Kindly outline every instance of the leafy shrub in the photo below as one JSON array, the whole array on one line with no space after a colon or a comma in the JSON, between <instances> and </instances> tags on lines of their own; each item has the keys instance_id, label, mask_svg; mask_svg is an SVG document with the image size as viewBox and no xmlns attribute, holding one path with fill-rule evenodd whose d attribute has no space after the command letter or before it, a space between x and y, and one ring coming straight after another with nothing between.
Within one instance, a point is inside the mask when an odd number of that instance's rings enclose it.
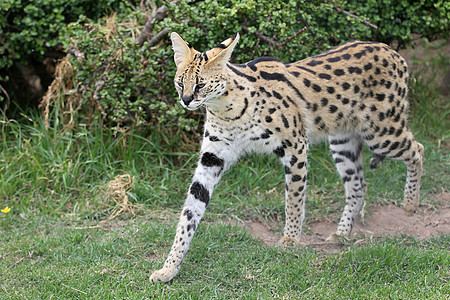
<instances>
[{"instance_id":1,"label":"leafy shrub","mask_svg":"<svg viewBox=\"0 0 450 300\"><path fill-rule=\"evenodd\" d=\"M346 6L348 10L354 11L361 17L370 19L372 23L378 26L377 30L369 28L371 32L370 37L374 40L380 41L389 44L396 42L398 48L404 48L411 43L414 37L413 34L425 36L432 40L438 38L448 38L450 35L449 27L450 11L450 2L441 0L421 0L417 1L395 0L385 0L381 1L371 0L349 0Z\"/></svg>"},{"instance_id":2,"label":"leafy shrub","mask_svg":"<svg viewBox=\"0 0 450 300\"><path fill-rule=\"evenodd\" d=\"M80 16L86 16L94 20L111 10L124 11L131 11L127 0L100 0L96 1L84 0L35 0L31 1L1 0L0 5L0 84L6 88L10 94L14 96L13 86L21 90L27 87L20 83L10 81L19 79L13 77L13 73L22 73L23 66L37 64L41 65L45 57L57 58L63 56L63 51L59 37L59 31L69 23L77 21ZM28 104L30 100L18 99ZM0 103L4 94L0 91ZM41 68L45 73L45 65Z\"/></svg>"},{"instance_id":3,"label":"leafy shrub","mask_svg":"<svg viewBox=\"0 0 450 300\"><path fill-rule=\"evenodd\" d=\"M44 107L49 109L58 107L61 117L70 114L77 122L90 123L100 121L107 126L114 126L119 130L124 127L146 125L149 130L158 132L169 130L171 135L179 130L191 132L198 136L201 127L199 113L187 113L177 104L175 91L172 82L175 71L168 34L160 43L139 45L136 40L150 13L142 6L138 9L134 9L118 0L103 0L95 3L85 0L72 1L60 0L42 0L24 4L8 0L0 8L8 14L0 18L0 31L10 27L4 24L19 24L22 30L17 32L8 31L0 46L0 52L7 53L0 67L10 66L12 60L37 53L41 55L50 47L62 46L78 56L70 55L70 61L73 68L73 80L62 91L44 99ZM207 50L236 32L241 32L241 38L233 57L235 62L244 62L260 56L270 55L287 62L298 60L321 52L350 39L375 40L386 42L399 41L398 46L403 47L412 40L412 34L416 33L433 37L437 35L448 37L449 4L443 0L435 2L426 0L415 2L388 0L381 1L367 0L318 1L296 0L254 1L250 0L186 1L181 0L168 3L169 12L162 21L154 23L153 35L166 29L178 32L198 50ZM118 10L121 14L115 15L110 11L110 17L95 19L107 7ZM73 105L61 105L68 97L73 101ZM376 25L378 29L367 26L362 21L368 21ZM156 1L153 5L158 8L166 2ZM73 21L76 16L76 21L65 27L64 22ZM354 15L345 14L344 9ZM52 92L59 89L56 84ZM69 112L63 109L69 107Z\"/></svg>"},{"instance_id":4,"label":"leafy shrub","mask_svg":"<svg viewBox=\"0 0 450 300\"><path fill-rule=\"evenodd\" d=\"M447 21L442 18L424 26L418 24L432 16L436 17L445 15L448 5L441 1L431 6L429 1L423 1L414 6L406 1L364 1L358 0L326 2L320 1L274 1L226 0L206 1L179 1L174 5L170 5L167 17L155 25L153 35L166 28L178 32L198 50L207 50L236 32L241 32L241 39L234 55L234 61L244 62L256 57L267 55L274 56L286 62L298 60L318 53L350 39L377 40L389 43L394 40L399 41L399 46L405 46L412 38L411 33L433 34L445 32ZM179 128L199 134L199 118L193 118L192 112L187 116L177 103L172 81L175 70L170 42L168 38L156 45L144 44L142 48L135 41L148 16L139 9L128 15L112 17L93 22L83 17L63 31L62 39L66 48L75 49L84 55L84 59L71 58L75 70L74 81L82 104L89 104L91 115L81 114L92 119L93 115L107 124L120 128L126 125L151 125L159 130L163 128ZM341 13L344 8L362 16L358 18ZM362 23L365 19L379 26L377 30Z\"/></svg>"}]
</instances>

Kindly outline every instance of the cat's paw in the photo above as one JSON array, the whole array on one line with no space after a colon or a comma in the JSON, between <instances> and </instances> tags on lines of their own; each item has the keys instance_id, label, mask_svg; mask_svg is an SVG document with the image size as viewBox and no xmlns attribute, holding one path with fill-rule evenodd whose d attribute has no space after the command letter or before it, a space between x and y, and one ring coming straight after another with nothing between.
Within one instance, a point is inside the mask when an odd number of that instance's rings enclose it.
<instances>
[{"instance_id":1,"label":"cat's paw","mask_svg":"<svg viewBox=\"0 0 450 300\"><path fill-rule=\"evenodd\" d=\"M287 247L296 246L300 245L300 241L298 239L290 237L283 237L277 242L277 246L280 247L286 248Z\"/></svg>"},{"instance_id":2,"label":"cat's paw","mask_svg":"<svg viewBox=\"0 0 450 300\"><path fill-rule=\"evenodd\" d=\"M168 282L170 281L177 275L178 271L177 269L170 269L164 268L153 272L153 273L150 277L150 281L153 282Z\"/></svg>"}]
</instances>

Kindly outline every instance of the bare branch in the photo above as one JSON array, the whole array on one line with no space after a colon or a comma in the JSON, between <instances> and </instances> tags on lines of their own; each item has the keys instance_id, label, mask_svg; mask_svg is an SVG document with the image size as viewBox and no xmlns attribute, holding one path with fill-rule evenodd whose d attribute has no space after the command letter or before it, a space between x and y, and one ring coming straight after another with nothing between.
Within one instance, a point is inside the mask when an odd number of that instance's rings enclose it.
<instances>
[{"instance_id":1,"label":"bare branch","mask_svg":"<svg viewBox=\"0 0 450 300\"><path fill-rule=\"evenodd\" d=\"M292 36L285 40L281 45L284 46L294 39L295 38L301 34L306 30L308 29L306 25L305 27L304 27L300 30L297 32Z\"/></svg>"},{"instance_id":2,"label":"bare branch","mask_svg":"<svg viewBox=\"0 0 450 300\"><path fill-rule=\"evenodd\" d=\"M68 53L72 54L76 57L78 62L81 62L84 58L84 53L80 52L76 46L76 45L73 46L68 48L67 51Z\"/></svg>"},{"instance_id":3,"label":"bare branch","mask_svg":"<svg viewBox=\"0 0 450 300\"><path fill-rule=\"evenodd\" d=\"M145 41L146 41L151 34L151 32L152 32L156 22L162 20L166 17L168 10L167 6L161 6L161 7L157 9L153 15L148 19L144 26L143 30L137 39L139 46L142 46Z\"/></svg>"},{"instance_id":4,"label":"bare branch","mask_svg":"<svg viewBox=\"0 0 450 300\"><path fill-rule=\"evenodd\" d=\"M170 30L170 29L166 27L154 36L152 37L148 43L149 48L150 47L155 45L164 38L167 37Z\"/></svg>"},{"instance_id":5,"label":"bare branch","mask_svg":"<svg viewBox=\"0 0 450 300\"><path fill-rule=\"evenodd\" d=\"M272 39L257 31L255 31L255 34L259 39L268 43L279 48L281 48L283 47L295 38L301 34L306 30L308 29L306 26L300 30L290 37L285 40L285 41L281 43ZM245 32L249 32L249 28L247 26L243 25L241 25L241 26Z\"/></svg>"},{"instance_id":6,"label":"bare branch","mask_svg":"<svg viewBox=\"0 0 450 300\"><path fill-rule=\"evenodd\" d=\"M178 0L172 0L167 4L168 6L164 5L157 9L150 18L146 22L140 35L138 36L137 41L141 48L145 41L149 39L151 35L155 25L158 21L162 21L166 17L168 12L168 8L177 4ZM157 36L163 32L167 35L169 29L166 30L165 28L150 40L153 41L153 45L160 41L162 38L162 36ZM150 0L149 2L152 6Z\"/></svg>"},{"instance_id":7,"label":"bare branch","mask_svg":"<svg viewBox=\"0 0 450 300\"><path fill-rule=\"evenodd\" d=\"M106 117L106 113L104 108L102 104L101 104L98 96L98 92L102 89L105 84L105 81L101 79L99 79L98 81L97 79L96 85L95 83L96 88L94 92L93 96L92 96L101 112L101 114L104 116L102 117Z\"/></svg>"},{"instance_id":8,"label":"bare branch","mask_svg":"<svg viewBox=\"0 0 450 300\"><path fill-rule=\"evenodd\" d=\"M347 11L339 8L336 8L337 13L338 12L341 12L348 16L350 16L356 19L359 19L359 17L350 12ZM364 24L367 26L371 27L375 29L379 29L377 28L379 27L367 21L363 21L363 25Z\"/></svg>"},{"instance_id":9,"label":"bare branch","mask_svg":"<svg viewBox=\"0 0 450 300\"><path fill-rule=\"evenodd\" d=\"M282 46L282 44L272 39L257 31L255 31L255 34L259 39L264 41L274 46L278 47ZM249 28L247 26L243 25L241 25L243 30L246 32L249 32Z\"/></svg>"}]
</instances>

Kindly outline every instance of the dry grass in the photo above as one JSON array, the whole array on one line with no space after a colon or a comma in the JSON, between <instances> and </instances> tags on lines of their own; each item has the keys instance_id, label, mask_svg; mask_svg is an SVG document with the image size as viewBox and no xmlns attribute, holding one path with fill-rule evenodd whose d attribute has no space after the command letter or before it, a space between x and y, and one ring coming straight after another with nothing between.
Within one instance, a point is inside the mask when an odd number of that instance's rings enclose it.
<instances>
[{"instance_id":1,"label":"dry grass","mask_svg":"<svg viewBox=\"0 0 450 300\"><path fill-rule=\"evenodd\" d=\"M136 215L136 211L142 210L142 207L134 204L129 200L128 193L134 189L134 177L128 174L118 175L112 180L108 182L103 192L103 196L106 203L113 203L114 208L107 220L111 220L124 213L130 213L134 216Z\"/></svg>"},{"instance_id":2,"label":"dry grass","mask_svg":"<svg viewBox=\"0 0 450 300\"><path fill-rule=\"evenodd\" d=\"M73 128L75 123L75 115L81 107L81 98L80 94L73 90L73 79L74 70L69 58L67 56L61 59L56 67L55 78L43 98L39 106L43 111L46 128L49 128L50 111L52 111L51 107L57 105L60 112L61 120L65 130L69 130Z\"/></svg>"}]
</instances>

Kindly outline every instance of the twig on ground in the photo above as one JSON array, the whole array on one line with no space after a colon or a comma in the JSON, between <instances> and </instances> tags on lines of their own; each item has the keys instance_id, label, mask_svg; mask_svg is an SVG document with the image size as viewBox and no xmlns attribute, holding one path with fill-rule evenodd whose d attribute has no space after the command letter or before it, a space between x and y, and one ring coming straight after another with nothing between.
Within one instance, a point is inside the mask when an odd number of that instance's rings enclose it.
<instances>
[{"instance_id":1,"label":"twig on ground","mask_svg":"<svg viewBox=\"0 0 450 300\"><path fill-rule=\"evenodd\" d=\"M17 251L13 251L3 254L5 255L0 256L0 259L2 259L7 256L12 254L19 253L22 251L20 250L15 250Z\"/></svg>"},{"instance_id":2,"label":"twig on ground","mask_svg":"<svg viewBox=\"0 0 450 300\"><path fill-rule=\"evenodd\" d=\"M77 227L70 227L65 229L78 230L95 229L101 229L105 231L108 231L108 229L104 227L99 224L98 224L94 226Z\"/></svg>"},{"instance_id":3,"label":"twig on ground","mask_svg":"<svg viewBox=\"0 0 450 300\"><path fill-rule=\"evenodd\" d=\"M87 295L87 293L78 289L74 288L63 283L60 284L75 291L81 293L85 295Z\"/></svg>"},{"instance_id":4,"label":"twig on ground","mask_svg":"<svg viewBox=\"0 0 450 300\"><path fill-rule=\"evenodd\" d=\"M27 259L32 259L32 256L33 252L30 252L29 255L21 258L10 266L7 268L10 269L14 267L24 260Z\"/></svg>"}]
</instances>

